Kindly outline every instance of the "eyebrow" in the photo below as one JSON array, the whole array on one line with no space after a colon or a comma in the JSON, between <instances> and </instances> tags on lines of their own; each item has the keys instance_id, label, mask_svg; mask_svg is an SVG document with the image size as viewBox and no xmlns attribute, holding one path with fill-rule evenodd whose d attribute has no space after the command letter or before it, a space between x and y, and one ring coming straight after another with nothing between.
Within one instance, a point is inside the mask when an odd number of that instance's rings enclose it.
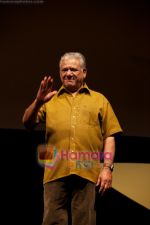
<instances>
[{"instance_id":1,"label":"eyebrow","mask_svg":"<svg viewBox=\"0 0 150 225\"><path fill-rule=\"evenodd\" d=\"M60 70L64 72L65 72L69 70L73 71L76 72L74 71L79 71L79 69L72 67L67 67Z\"/></svg>"}]
</instances>

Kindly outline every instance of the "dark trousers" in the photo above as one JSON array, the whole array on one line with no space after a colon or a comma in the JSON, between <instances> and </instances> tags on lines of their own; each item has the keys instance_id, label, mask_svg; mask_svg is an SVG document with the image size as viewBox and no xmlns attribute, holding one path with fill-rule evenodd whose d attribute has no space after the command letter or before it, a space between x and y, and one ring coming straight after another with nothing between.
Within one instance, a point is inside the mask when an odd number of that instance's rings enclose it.
<instances>
[{"instance_id":1,"label":"dark trousers","mask_svg":"<svg viewBox=\"0 0 150 225\"><path fill-rule=\"evenodd\" d=\"M44 212L43 221L42 225L66 225L70 224L70 220L72 221L72 225L96 225L95 199L95 184L87 180L75 175L72 175L44 184Z\"/></svg>"}]
</instances>

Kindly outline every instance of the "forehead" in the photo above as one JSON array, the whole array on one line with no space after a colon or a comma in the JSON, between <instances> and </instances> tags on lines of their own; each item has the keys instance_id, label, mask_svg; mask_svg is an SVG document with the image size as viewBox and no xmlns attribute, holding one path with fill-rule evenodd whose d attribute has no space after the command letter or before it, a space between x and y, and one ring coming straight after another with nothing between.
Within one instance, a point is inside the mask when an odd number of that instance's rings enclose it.
<instances>
[{"instance_id":1,"label":"forehead","mask_svg":"<svg viewBox=\"0 0 150 225\"><path fill-rule=\"evenodd\" d=\"M80 64L80 60L77 58L69 58L67 59L63 59L61 62L60 66L61 68L64 67L62 68L67 67L80 67L81 65Z\"/></svg>"}]
</instances>

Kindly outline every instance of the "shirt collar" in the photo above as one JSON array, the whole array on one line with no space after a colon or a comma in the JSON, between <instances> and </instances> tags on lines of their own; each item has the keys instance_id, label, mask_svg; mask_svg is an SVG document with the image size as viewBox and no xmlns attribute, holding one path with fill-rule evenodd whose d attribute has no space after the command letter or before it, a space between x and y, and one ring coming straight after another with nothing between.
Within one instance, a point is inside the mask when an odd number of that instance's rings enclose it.
<instances>
[{"instance_id":1,"label":"shirt collar","mask_svg":"<svg viewBox=\"0 0 150 225\"><path fill-rule=\"evenodd\" d=\"M81 88L80 87L79 93L86 93L91 94L90 91L90 90L85 82ZM58 91L57 94L58 96L64 93L64 92L69 93L66 88L62 85Z\"/></svg>"}]
</instances>

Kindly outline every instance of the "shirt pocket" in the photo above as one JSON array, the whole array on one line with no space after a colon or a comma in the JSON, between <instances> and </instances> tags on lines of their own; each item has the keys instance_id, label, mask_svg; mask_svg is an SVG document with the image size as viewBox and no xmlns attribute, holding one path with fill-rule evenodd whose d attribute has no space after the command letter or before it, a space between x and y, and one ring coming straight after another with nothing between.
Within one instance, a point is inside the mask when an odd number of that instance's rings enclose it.
<instances>
[{"instance_id":1,"label":"shirt pocket","mask_svg":"<svg viewBox=\"0 0 150 225\"><path fill-rule=\"evenodd\" d=\"M92 106L91 108L91 106L89 107L85 105L84 104L80 110L80 117L79 121L81 125L82 124L89 125L93 127L95 126L99 126L99 122L98 111L96 108L97 107Z\"/></svg>"}]
</instances>

